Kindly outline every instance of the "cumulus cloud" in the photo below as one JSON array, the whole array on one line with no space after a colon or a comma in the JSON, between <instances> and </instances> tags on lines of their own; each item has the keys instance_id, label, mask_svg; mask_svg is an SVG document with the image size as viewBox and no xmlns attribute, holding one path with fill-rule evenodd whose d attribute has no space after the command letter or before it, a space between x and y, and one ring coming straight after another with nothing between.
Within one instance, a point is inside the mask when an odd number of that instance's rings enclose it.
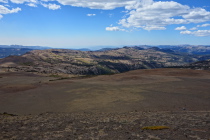
<instances>
[{"instance_id":1,"label":"cumulus cloud","mask_svg":"<svg viewBox=\"0 0 210 140\"><path fill-rule=\"evenodd\" d=\"M61 6L56 4L51 4L52 1L57 2L62 5L68 5L76 7L84 7L94 9L111 10L120 7L124 7L126 11L124 17L118 21L119 26L126 28L136 29L140 28L146 30L165 30L167 25L177 24L177 25L181 24L200 23L210 21L210 12L202 8L194 8L187 6L189 5L184 5L174 1L165 1L143 0L105 0L107 1L101 0L40 0L45 3L36 2L39 0L9 0L12 2L19 4L25 3L29 6L36 7L37 3L41 4L43 6L52 10L56 10L61 8ZM106 27L110 30L118 30L113 27ZM206 27L210 25L202 25L198 27ZM87 16L96 16L93 14L87 14ZM176 28L176 30L185 30L187 29L182 29ZM8 0L0 0L5 2Z\"/></svg>"},{"instance_id":2,"label":"cumulus cloud","mask_svg":"<svg viewBox=\"0 0 210 140\"><path fill-rule=\"evenodd\" d=\"M16 13L22 10L20 9L22 8L16 7L18 8L12 8L11 10L6 7L2 5L0 5L0 14L7 14Z\"/></svg>"},{"instance_id":3,"label":"cumulus cloud","mask_svg":"<svg viewBox=\"0 0 210 140\"><path fill-rule=\"evenodd\" d=\"M31 7L37 7L37 4L33 3L28 3L27 5Z\"/></svg>"},{"instance_id":4,"label":"cumulus cloud","mask_svg":"<svg viewBox=\"0 0 210 140\"><path fill-rule=\"evenodd\" d=\"M170 1L172 2L160 2L162 1L156 2L150 1L150 3L144 3L138 4L138 7L135 7L136 9L131 10L128 17L121 20L120 20L119 24L120 24L125 27L134 27L146 29L151 29L148 27L155 26L154 30L164 29L166 25L175 24L184 24L188 23L185 19L179 18L181 19L173 18L183 14L186 14L189 7L187 6L182 5L176 2Z\"/></svg>"},{"instance_id":5,"label":"cumulus cloud","mask_svg":"<svg viewBox=\"0 0 210 140\"><path fill-rule=\"evenodd\" d=\"M144 29L145 30L149 30L147 31L154 30L165 30L166 28L165 27L157 26L153 25L155 26L150 26L140 27Z\"/></svg>"},{"instance_id":6,"label":"cumulus cloud","mask_svg":"<svg viewBox=\"0 0 210 140\"><path fill-rule=\"evenodd\" d=\"M96 14L87 14L87 16L96 16Z\"/></svg>"},{"instance_id":7,"label":"cumulus cloud","mask_svg":"<svg viewBox=\"0 0 210 140\"><path fill-rule=\"evenodd\" d=\"M36 0L9 0L13 3L20 4L27 3L28 7L29 6L35 7L33 6L35 5L39 2Z\"/></svg>"},{"instance_id":8,"label":"cumulus cloud","mask_svg":"<svg viewBox=\"0 0 210 140\"><path fill-rule=\"evenodd\" d=\"M184 26L179 27L175 28L175 30L186 30L186 27Z\"/></svg>"},{"instance_id":9,"label":"cumulus cloud","mask_svg":"<svg viewBox=\"0 0 210 140\"><path fill-rule=\"evenodd\" d=\"M179 33L184 34L185 34L197 36L210 36L210 30L203 30L191 31L185 30L187 31L182 31Z\"/></svg>"},{"instance_id":10,"label":"cumulus cloud","mask_svg":"<svg viewBox=\"0 0 210 140\"><path fill-rule=\"evenodd\" d=\"M87 0L89 1L83 0L57 0L60 4L65 5L69 5L77 7L86 7L92 9L98 9L109 10L114 9L118 7L126 7L126 6L135 4L137 0L105 0L107 1L101 0Z\"/></svg>"},{"instance_id":11,"label":"cumulus cloud","mask_svg":"<svg viewBox=\"0 0 210 140\"><path fill-rule=\"evenodd\" d=\"M28 2L28 0L10 0L12 3L21 4L25 2Z\"/></svg>"},{"instance_id":12,"label":"cumulus cloud","mask_svg":"<svg viewBox=\"0 0 210 140\"><path fill-rule=\"evenodd\" d=\"M187 30L185 31L181 31L180 34L188 34L188 35L192 34L192 31Z\"/></svg>"},{"instance_id":13,"label":"cumulus cloud","mask_svg":"<svg viewBox=\"0 0 210 140\"><path fill-rule=\"evenodd\" d=\"M119 23L123 26L128 28L133 27L146 29L152 29L148 27L153 27L155 26L154 30L164 29L167 25L178 24L183 24L196 23L208 21L210 20L210 12L206 11L205 9L199 8L190 8L189 6L185 5L172 1L164 1L166 2L160 1L156 2L151 0L148 1L144 0L140 2L138 2L132 6L126 6L129 11L129 12L127 17L120 20Z\"/></svg>"},{"instance_id":14,"label":"cumulus cloud","mask_svg":"<svg viewBox=\"0 0 210 140\"><path fill-rule=\"evenodd\" d=\"M197 25L197 27L205 27L210 26L210 24L204 24L200 25Z\"/></svg>"},{"instance_id":15,"label":"cumulus cloud","mask_svg":"<svg viewBox=\"0 0 210 140\"><path fill-rule=\"evenodd\" d=\"M193 23L198 23L205 22L210 20L210 12L209 12L202 8L196 8L194 9L189 9L189 12L186 14L185 14L181 16L190 22Z\"/></svg>"},{"instance_id":16,"label":"cumulus cloud","mask_svg":"<svg viewBox=\"0 0 210 140\"><path fill-rule=\"evenodd\" d=\"M3 18L2 14L7 14L16 13L22 10L20 9L22 8L16 7L18 8L12 8L11 10L6 7L2 5L0 5L0 19Z\"/></svg>"},{"instance_id":17,"label":"cumulus cloud","mask_svg":"<svg viewBox=\"0 0 210 140\"><path fill-rule=\"evenodd\" d=\"M189 29L191 30L197 30L197 28L195 27L191 28Z\"/></svg>"},{"instance_id":18,"label":"cumulus cloud","mask_svg":"<svg viewBox=\"0 0 210 140\"><path fill-rule=\"evenodd\" d=\"M106 27L106 31L126 31L124 29L120 29L120 28L116 26L114 27Z\"/></svg>"},{"instance_id":19,"label":"cumulus cloud","mask_svg":"<svg viewBox=\"0 0 210 140\"><path fill-rule=\"evenodd\" d=\"M51 3L47 4L42 3L43 6L50 9L51 10L56 10L61 8L61 6L60 5L52 4Z\"/></svg>"},{"instance_id":20,"label":"cumulus cloud","mask_svg":"<svg viewBox=\"0 0 210 140\"><path fill-rule=\"evenodd\" d=\"M8 0L0 0L0 3L8 3Z\"/></svg>"}]
</instances>

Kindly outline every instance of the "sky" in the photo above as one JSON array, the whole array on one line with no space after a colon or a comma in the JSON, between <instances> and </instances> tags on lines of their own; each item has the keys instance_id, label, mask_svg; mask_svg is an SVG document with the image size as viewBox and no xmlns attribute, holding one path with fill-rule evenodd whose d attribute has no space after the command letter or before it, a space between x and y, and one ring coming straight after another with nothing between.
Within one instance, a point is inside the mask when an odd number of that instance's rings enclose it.
<instances>
[{"instance_id":1,"label":"sky","mask_svg":"<svg viewBox=\"0 0 210 140\"><path fill-rule=\"evenodd\" d=\"M200 45L210 45L210 0L156 0L74 0L0 0L0 45L11 45L44 46L62 48L86 48L96 46L114 46L137 45L179 45L183 44Z\"/></svg>"}]
</instances>

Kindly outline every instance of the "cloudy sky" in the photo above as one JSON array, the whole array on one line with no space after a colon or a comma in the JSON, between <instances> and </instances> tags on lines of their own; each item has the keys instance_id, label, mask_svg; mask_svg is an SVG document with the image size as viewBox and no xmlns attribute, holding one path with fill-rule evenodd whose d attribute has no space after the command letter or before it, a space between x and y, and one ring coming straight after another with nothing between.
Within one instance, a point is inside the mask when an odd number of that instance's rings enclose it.
<instances>
[{"instance_id":1,"label":"cloudy sky","mask_svg":"<svg viewBox=\"0 0 210 140\"><path fill-rule=\"evenodd\" d=\"M204 45L210 45L210 0L174 0L172 1L166 0L102 0L0 0L0 45L10 45L14 44L23 45L35 45L55 47L74 47L107 46L140 45L172 45L181 44Z\"/></svg>"}]
</instances>

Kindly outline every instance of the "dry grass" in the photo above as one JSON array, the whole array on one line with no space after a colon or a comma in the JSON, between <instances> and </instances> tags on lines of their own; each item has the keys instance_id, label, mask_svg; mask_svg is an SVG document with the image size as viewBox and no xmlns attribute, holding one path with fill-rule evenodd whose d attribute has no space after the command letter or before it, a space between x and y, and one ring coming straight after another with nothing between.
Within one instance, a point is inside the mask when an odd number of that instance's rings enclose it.
<instances>
[{"instance_id":1,"label":"dry grass","mask_svg":"<svg viewBox=\"0 0 210 140\"><path fill-rule=\"evenodd\" d=\"M169 127L165 126L146 126L148 127L143 127L142 130L158 130L169 129Z\"/></svg>"}]
</instances>

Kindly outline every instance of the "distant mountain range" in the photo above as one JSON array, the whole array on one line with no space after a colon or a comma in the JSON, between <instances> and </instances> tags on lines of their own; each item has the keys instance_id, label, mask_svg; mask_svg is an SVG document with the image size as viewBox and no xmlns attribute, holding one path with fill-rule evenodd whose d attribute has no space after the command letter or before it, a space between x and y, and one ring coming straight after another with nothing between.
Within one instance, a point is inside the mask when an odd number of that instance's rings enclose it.
<instances>
[{"instance_id":1,"label":"distant mountain range","mask_svg":"<svg viewBox=\"0 0 210 140\"><path fill-rule=\"evenodd\" d=\"M34 50L39 50L50 49L50 47L33 46L28 46L16 45L0 45L0 58L3 58L11 55L15 55L19 56L25 54L27 52Z\"/></svg>"},{"instance_id":2,"label":"distant mountain range","mask_svg":"<svg viewBox=\"0 0 210 140\"><path fill-rule=\"evenodd\" d=\"M14 48L18 49L25 48L33 50L38 50L51 49L51 47L37 46L30 46L16 45L0 45L0 48Z\"/></svg>"},{"instance_id":3,"label":"distant mountain range","mask_svg":"<svg viewBox=\"0 0 210 140\"><path fill-rule=\"evenodd\" d=\"M152 48L157 48L167 51L173 51L179 53L184 53L196 55L209 55L210 53L210 46L198 45L164 45L154 46L144 45L140 45L138 46L126 46L124 47L129 47L145 49ZM17 55L19 56L24 54L27 52L34 50L39 50L52 49L54 49L50 47L36 46L31 46L13 45L0 45L0 58L2 58L6 57L10 55ZM81 48L77 49L71 48L71 50L87 51L104 51L115 50L123 47L117 47L109 46L105 47L106 46L95 47L101 49L94 49L94 50L90 47L91 48ZM104 48L100 48L100 47L104 47ZM61 48L56 48L59 49Z\"/></svg>"},{"instance_id":4,"label":"distant mountain range","mask_svg":"<svg viewBox=\"0 0 210 140\"><path fill-rule=\"evenodd\" d=\"M199 55L194 52L196 51L191 51L191 53L184 51L179 51L182 47L187 49L189 52L191 48L194 50L197 48L195 46L191 47L187 46L176 46L180 49L172 49L175 47L158 47L136 46L131 47L127 47L111 49L104 49L97 51L85 51L62 49L33 50L21 56L10 56L0 60L0 66L2 70L9 71L17 71L32 72L48 74L58 74L62 73L67 74L92 75L105 74L110 74L123 72L131 70L140 69L148 69L168 67L177 66L182 66L199 61L210 59L210 53L206 53L210 50L208 46L203 46L197 47L198 51L202 50L202 54L206 55ZM207 51L204 54L204 48Z\"/></svg>"},{"instance_id":5,"label":"distant mountain range","mask_svg":"<svg viewBox=\"0 0 210 140\"><path fill-rule=\"evenodd\" d=\"M167 45L163 45L161 46L157 46L158 48L169 49L173 50L173 51L186 53L200 55L206 55L210 54L210 44L209 46L199 45L183 45L173 46Z\"/></svg>"},{"instance_id":6,"label":"distant mountain range","mask_svg":"<svg viewBox=\"0 0 210 140\"><path fill-rule=\"evenodd\" d=\"M32 51L32 49L24 48L0 48L0 58L4 58L11 55L18 55L19 56L25 54L27 52Z\"/></svg>"}]
</instances>

